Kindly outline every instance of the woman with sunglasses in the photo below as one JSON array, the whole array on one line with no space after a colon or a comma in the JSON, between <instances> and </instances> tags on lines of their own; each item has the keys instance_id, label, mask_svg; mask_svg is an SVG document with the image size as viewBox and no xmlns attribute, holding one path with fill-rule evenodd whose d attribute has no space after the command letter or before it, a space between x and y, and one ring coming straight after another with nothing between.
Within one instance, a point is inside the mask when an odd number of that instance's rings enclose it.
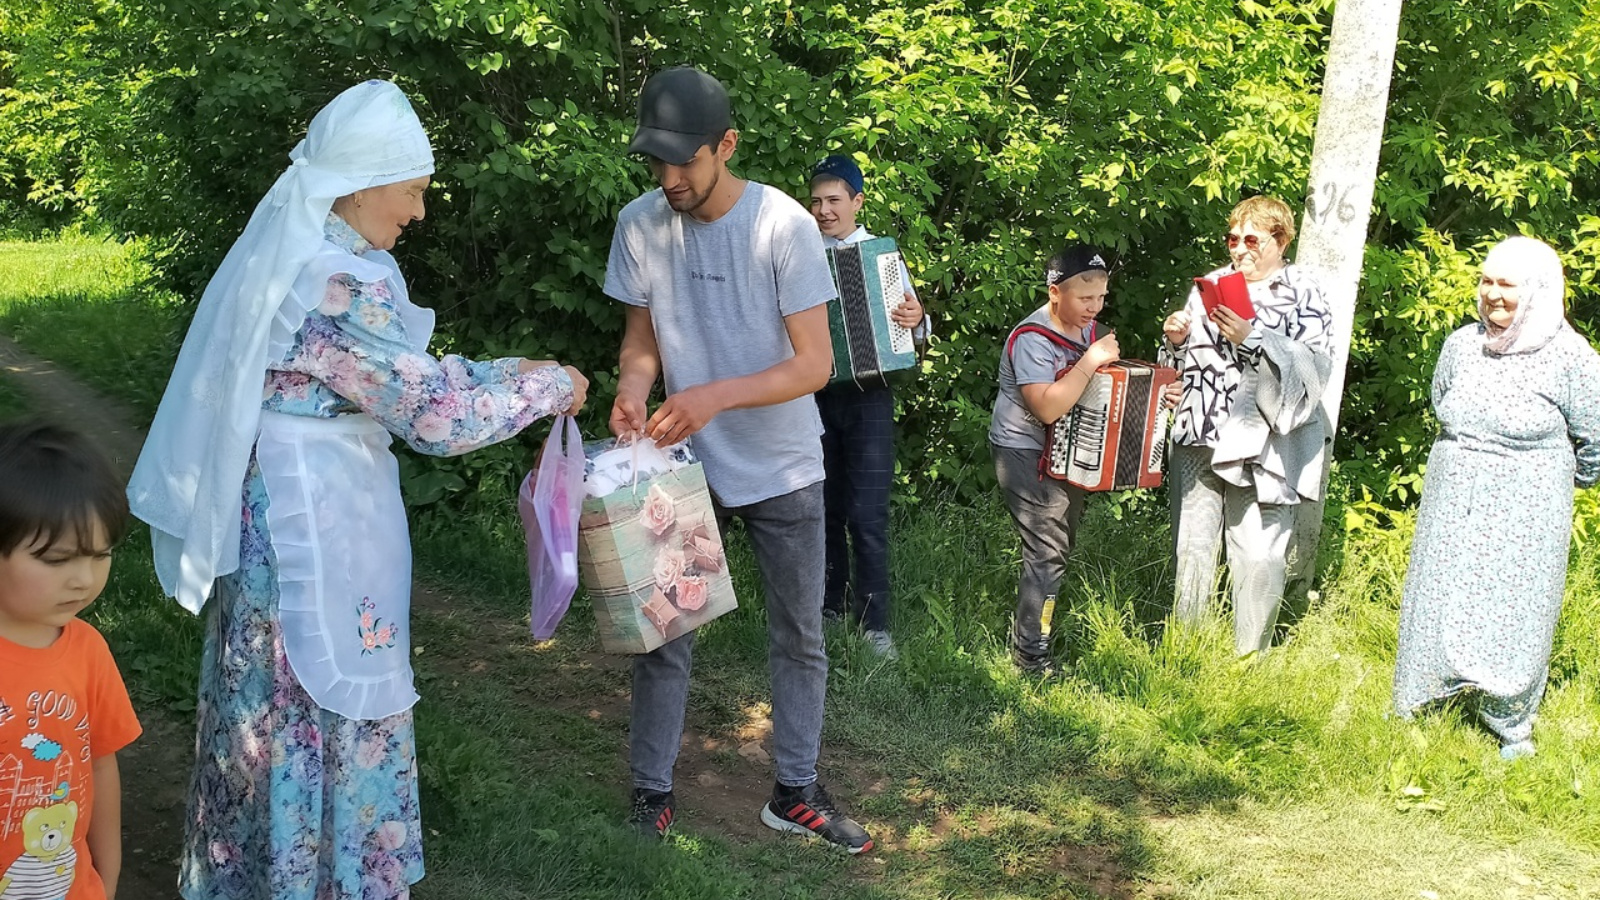
<instances>
[{"instance_id":1,"label":"woman with sunglasses","mask_svg":"<svg viewBox=\"0 0 1600 900\"><path fill-rule=\"evenodd\" d=\"M1284 252L1296 233L1292 212L1281 200L1257 195L1233 208L1226 237L1231 263L1206 275L1209 280L1239 273L1248 288L1252 317L1219 304L1207 314L1198 289L1191 289L1186 305L1165 318L1162 360L1180 369L1180 379L1166 395L1175 409L1169 463L1176 556L1176 620L1187 625L1203 621L1211 611L1218 555L1225 542L1230 576L1236 652L1241 656L1269 648L1282 596L1296 503L1319 499L1328 428L1320 399L1331 369L1330 311L1310 274L1285 261Z\"/></svg>"}]
</instances>

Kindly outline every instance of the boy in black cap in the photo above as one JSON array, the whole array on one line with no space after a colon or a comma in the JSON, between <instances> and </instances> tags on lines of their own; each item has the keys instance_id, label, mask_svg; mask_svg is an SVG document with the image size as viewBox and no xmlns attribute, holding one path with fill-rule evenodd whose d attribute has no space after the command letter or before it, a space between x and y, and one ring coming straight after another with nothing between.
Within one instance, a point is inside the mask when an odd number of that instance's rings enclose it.
<instances>
[{"instance_id":1,"label":"boy in black cap","mask_svg":"<svg viewBox=\"0 0 1600 900\"><path fill-rule=\"evenodd\" d=\"M1047 427L1074 407L1096 370L1120 358L1115 334L1100 332L1095 321L1105 304L1109 274L1104 255L1094 247L1078 243L1051 256L1046 271L1048 302L1017 325L1008 338L999 366L999 391L992 416L989 438L998 480L1022 543L1022 568L1012 636L1013 660L1026 672L1047 674L1054 669L1049 650L1052 612L1087 494L1082 489L1041 474L1039 464L1047 438Z\"/></svg>"},{"instance_id":2,"label":"boy in black cap","mask_svg":"<svg viewBox=\"0 0 1600 900\"><path fill-rule=\"evenodd\" d=\"M888 628L890 593L888 557L889 500L894 470L893 424L894 396L887 383L860 387L851 382L827 385L816 397L824 428L827 559L824 618L840 621L848 615L859 621L868 644L881 656L893 660L899 656ZM827 248L856 243L874 237L855 222L864 202L864 178L857 164L847 155L830 155L814 167L810 182L810 208ZM906 286L905 299L891 314L892 320L913 331L916 341L927 339L928 322L902 261L902 283ZM851 575L851 550L854 554L854 579Z\"/></svg>"},{"instance_id":3,"label":"boy in black cap","mask_svg":"<svg viewBox=\"0 0 1600 900\"><path fill-rule=\"evenodd\" d=\"M645 155L660 188L632 201L618 216L603 291L627 305L618 390L609 425L616 435L644 433L664 444L690 439L707 477L721 525L738 516L751 540L765 588L772 695L772 742L777 774L772 800L759 812L763 823L774 829L819 837L856 854L873 847L866 830L838 810L817 779L827 668L821 621L824 558L821 424L812 395L828 380L832 358L825 303L836 296L817 229L802 207L778 189L737 178L726 167L737 146L726 91L715 79L692 68L674 68L652 75L641 93L638 126L628 151ZM630 753L634 790L629 822L648 836L662 837L674 819L673 769L682 737L694 639L692 632L634 660ZM666 398L652 415L646 405L658 377L665 381Z\"/></svg>"}]
</instances>

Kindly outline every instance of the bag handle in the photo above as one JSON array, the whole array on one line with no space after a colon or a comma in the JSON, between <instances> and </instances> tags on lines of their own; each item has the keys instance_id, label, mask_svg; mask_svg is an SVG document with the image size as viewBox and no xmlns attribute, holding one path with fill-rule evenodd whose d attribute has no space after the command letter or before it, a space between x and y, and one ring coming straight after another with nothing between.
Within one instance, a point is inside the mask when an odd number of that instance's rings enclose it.
<instances>
[{"instance_id":1,"label":"bag handle","mask_svg":"<svg viewBox=\"0 0 1600 900\"><path fill-rule=\"evenodd\" d=\"M571 456L575 448L581 456L583 441L581 431L574 416L564 413L556 415L555 421L552 427L551 436L556 437L559 431L558 446L564 456Z\"/></svg>"},{"instance_id":2,"label":"bag handle","mask_svg":"<svg viewBox=\"0 0 1600 900\"><path fill-rule=\"evenodd\" d=\"M633 432L616 440L620 441L626 440L631 451L630 466L632 473L631 491L636 495L637 491L639 474L639 445L645 441L650 441L652 447L657 448L659 453L659 446L655 444L653 439L641 436L639 432ZM678 463L668 454L662 453L661 455L666 461L670 471L675 472L679 467Z\"/></svg>"}]
</instances>

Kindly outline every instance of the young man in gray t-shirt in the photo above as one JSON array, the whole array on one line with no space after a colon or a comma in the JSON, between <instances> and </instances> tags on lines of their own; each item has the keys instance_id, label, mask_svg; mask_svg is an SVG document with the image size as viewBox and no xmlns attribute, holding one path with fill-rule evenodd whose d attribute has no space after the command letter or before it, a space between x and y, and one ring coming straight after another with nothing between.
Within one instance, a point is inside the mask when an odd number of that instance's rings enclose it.
<instances>
[{"instance_id":1,"label":"young man in gray t-shirt","mask_svg":"<svg viewBox=\"0 0 1600 900\"><path fill-rule=\"evenodd\" d=\"M609 425L616 435L645 433L664 445L689 439L704 468L721 523L740 517L754 547L767 598L776 785L760 819L774 829L816 836L859 854L873 845L862 827L839 811L816 778L827 671L822 632L824 560L821 423L811 394L826 383L832 364L825 303L836 296L818 233L807 210L777 189L736 178L726 167L737 146L726 91L713 77L682 66L652 75L641 93L638 126L628 152L646 155L660 188L636 199L622 210L612 244L603 291L628 306L617 395ZM648 836L662 837L674 819L673 769L682 736L694 636L692 632L634 659L630 753L634 789L630 823ZM651 415L646 405L657 378L664 378L667 399Z\"/></svg>"}]
</instances>

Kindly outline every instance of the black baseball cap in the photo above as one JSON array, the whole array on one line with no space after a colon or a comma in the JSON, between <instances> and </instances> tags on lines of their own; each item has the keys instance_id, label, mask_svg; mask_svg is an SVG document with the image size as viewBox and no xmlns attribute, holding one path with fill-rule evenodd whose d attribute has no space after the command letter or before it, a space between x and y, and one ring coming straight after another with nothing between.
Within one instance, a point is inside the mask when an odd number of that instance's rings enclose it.
<instances>
[{"instance_id":1,"label":"black baseball cap","mask_svg":"<svg viewBox=\"0 0 1600 900\"><path fill-rule=\"evenodd\" d=\"M1046 286L1053 286L1088 271L1098 271L1104 273L1110 272L1103 252L1095 246L1083 243L1079 243L1064 248L1050 259L1047 265Z\"/></svg>"},{"instance_id":2,"label":"black baseball cap","mask_svg":"<svg viewBox=\"0 0 1600 900\"><path fill-rule=\"evenodd\" d=\"M726 90L718 80L695 68L684 66L661 70L648 79L640 93L637 126L627 152L649 155L672 165L686 164L697 154L700 148L720 138L731 126L730 104Z\"/></svg>"}]
</instances>

